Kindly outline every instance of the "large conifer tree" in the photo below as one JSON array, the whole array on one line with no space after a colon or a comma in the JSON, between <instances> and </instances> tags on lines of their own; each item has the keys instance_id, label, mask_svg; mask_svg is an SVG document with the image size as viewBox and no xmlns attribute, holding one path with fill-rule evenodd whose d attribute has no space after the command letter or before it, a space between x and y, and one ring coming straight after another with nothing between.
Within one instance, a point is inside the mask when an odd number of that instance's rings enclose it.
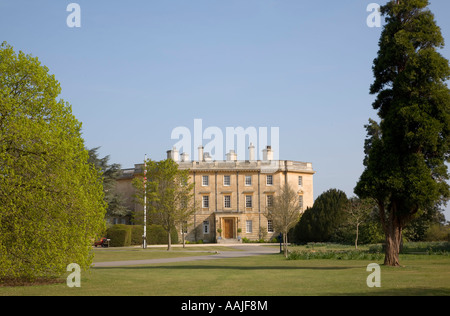
<instances>
[{"instance_id":1,"label":"large conifer tree","mask_svg":"<svg viewBox=\"0 0 450 316\"><path fill-rule=\"evenodd\" d=\"M444 162L449 162L450 126L450 91L445 83L450 77L449 62L437 51L445 45L440 29L435 23L434 16L427 7L429 4L428 0L392 0L380 9L386 18L386 22L380 38L378 55L374 61L373 70L375 80L370 89L371 94L377 95L373 108L377 110L380 120L379 125L373 121L367 126L368 136L365 149L366 157L364 161L365 169L355 189L355 193L361 197L370 197L375 199L379 206L381 222L385 233L386 248L385 265L395 266L399 265L399 251L403 229L420 209L427 209L448 199L449 195L449 185L445 182L449 179L448 169Z\"/></svg>"}]
</instances>

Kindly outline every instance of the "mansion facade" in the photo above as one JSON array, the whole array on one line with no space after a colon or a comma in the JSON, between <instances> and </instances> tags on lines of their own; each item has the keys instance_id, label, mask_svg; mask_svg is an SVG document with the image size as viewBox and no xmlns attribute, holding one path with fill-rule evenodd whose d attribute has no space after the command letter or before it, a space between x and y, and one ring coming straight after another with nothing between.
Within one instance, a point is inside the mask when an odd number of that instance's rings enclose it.
<instances>
[{"instance_id":1,"label":"mansion facade","mask_svg":"<svg viewBox=\"0 0 450 316\"><path fill-rule=\"evenodd\" d=\"M176 148L168 151L166 156L177 162L180 169L188 169L190 178L194 186L194 205L197 210L188 223L185 237L187 241L222 242L238 241L242 238L253 240L264 239L268 241L280 233L273 230L272 221L267 219L264 214L283 184L288 184L297 192L302 211L313 205L313 179L314 171L311 163L285 160L273 160L273 153L271 147L267 146L263 151L263 160L254 160L254 147L250 143L249 150L249 160L238 161L236 153L232 150L228 153L225 161L212 161L208 153L204 153L202 145L198 148L201 161L191 161L186 154L179 154ZM133 197L135 190L132 184L132 178L143 175L143 164L136 164L134 168L123 170L123 175L117 181L117 189L125 198L128 208L135 212L142 212L143 206L135 202Z\"/></svg>"}]
</instances>

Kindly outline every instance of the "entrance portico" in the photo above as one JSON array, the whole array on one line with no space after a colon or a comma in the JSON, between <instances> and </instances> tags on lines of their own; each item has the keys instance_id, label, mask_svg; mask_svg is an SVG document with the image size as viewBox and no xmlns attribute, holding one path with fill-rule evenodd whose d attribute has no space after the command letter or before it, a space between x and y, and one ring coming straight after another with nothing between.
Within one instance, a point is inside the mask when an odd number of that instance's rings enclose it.
<instances>
[{"instance_id":1,"label":"entrance portico","mask_svg":"<svg viewBox=\"0 0 450 316\"><path fill-rule=\"evenodd\" d=\"M222 220L224 229L223 230L225 239L233 239L235 238L234 231L234 218L223 218Z\"/></svg>"},{"instance_id":2,"label":"entrance portico","mask_svg":"<svg viewBox=\"0 0 450 316\"><path fill-rule=\"evenodd\" d=\"M218 229L219 227L222 231L220 235L222 237L222 241L233 240L237 240L238 236L237 233L238 221L238 216L229 214L216 214L216 224ZM216 236L219 237L219 234Z\"/></svg>"}]
</instances>

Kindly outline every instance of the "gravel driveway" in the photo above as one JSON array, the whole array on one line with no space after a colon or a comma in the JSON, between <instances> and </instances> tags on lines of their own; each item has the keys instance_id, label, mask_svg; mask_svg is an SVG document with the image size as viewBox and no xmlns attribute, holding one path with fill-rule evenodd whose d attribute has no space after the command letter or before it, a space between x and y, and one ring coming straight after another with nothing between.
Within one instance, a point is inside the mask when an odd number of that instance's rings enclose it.
<instances>
[{"instance_id":1,"label":"gravel driveway","mask_svg":"<svg viewBox=\"0 0 450 316\"><path fill-rule=\"evenodd\" d=\"M221 259L243 257L261 255L274 254L279 253L279 247L266 247L263 245L241 245L243 244L235 245L228 245L227 243L227 247L235 248L238 251L226 251L220 252L219 250L216 254L212 254L203 256L195 256L172 258L151 259L141 260L114 261L106 262L100 262L93 264L93 267L117 267L122 266L141 265L150 264L167 263L178 262L195 261L208 260Z\"/></svg>"}]
</instances>

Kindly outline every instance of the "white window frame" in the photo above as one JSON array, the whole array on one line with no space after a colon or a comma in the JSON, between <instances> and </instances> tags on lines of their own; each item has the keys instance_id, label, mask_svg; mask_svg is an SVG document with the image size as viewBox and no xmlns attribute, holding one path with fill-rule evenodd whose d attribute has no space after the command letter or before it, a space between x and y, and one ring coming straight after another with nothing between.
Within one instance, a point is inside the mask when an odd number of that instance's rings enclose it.
<instances>
[{"instance_id":1,"label":"white window frame","mask_svg":"<svg viewBox=\"0 0 450 316\"><path fill-rule=\"evenodd\" d=\"M223 185L226 186L231 186L231 176L229 175L224 175L223 181ZM228 181L224 180L227 179L228 179Z\"/></svg>"},{"instance_id":2,"label":"white window frame","mask_svg":"<svg viewBox=\"0 0 450 316\"><path fill-rule=\"evenodd\" d=\"M274 195L273 194L269 194L267 195L266 196L266 207L271 207L273 204Z\"/></svg>"},{"instance_id":3,"label":"white window frame","mask_svg":"<svg viewBox=\"0 0 450 316\"><path fill-rule=\"evenodd\" d=\"M274 232L273 225L273 220L268 220L267 225L267 231L268 233L272 233Z\"/></svg>"},{"instance_id":4,"label":"white window frame","mask_svg":"<svg viewBox=\"0 0 450 316\"><path fill-rule=\"evenodd\" d=\"M202 208L209 208L209 195L202 195Z\"/></svg>"},{"instance_id":5,"label":"white window frame","mask_svg":"<svg viewBox=\"0 0 450 316\"><path fill-rule=\"evenodd\" d=\"M253 226L252 224L252 220L246 220L246 233L250 233L254 232L252 230Z\"/></svg>"},{"instance_id":6,"label":"white window frame","mask_svg":"<svg viewBox=\"0 0 450 316\"><path fill-rule=\"evenodd\" d=\"M298 186L301 187L303 186L303 176L298 176Z\"/></svg>"},{"instance_id":7,"label":"white window frame","mask_svg":"<svg viewBox=\"0 0 450 316\"><path fill-rule=\"evenodd\" d=\"M268 186L272 186L273 184L273 175L266 175L266 185Z\"/></svg>"},{"instance_id":8,"label":"white window frame","mask_svg":"<svg viewBox=\"0 0 450 316\"><path fill-rule=\"evenodd\" d=\"M303 210L303 206L304 202L303 195L299 195L299 200L298 198L300 209Z\"/></svg>"},{"instance_id":9,"label":"white window frame","mask_svg":"<svg viewBox=\"0 0 450 316\"><path fill-rule=\"evenodd\" d=\"M253 206L252 195L245 195L245 207L248 208L252 208Z\"/></svg>"},{"instance_id":10,"label":"white window frame","mask_svg":"<svg viewBox=\"0 0 450 316\"><path fill-rule=\"evenodd\" d=\"M245 186L251 186L252 184L252 176L250 175L245 175Z\"/></svg>"},{"instance_id":11,"label":"white window frame","mask_svg":"<svg viewBox=\"0 0 450 316\"><path fill-rule=\"evenodd\" d=\"M231 208L231 195L224 195L224 208Z\"/></svg>"},{"instance_id":12,"label":"white window frame","mask_svg":"<svg viewBox=\"0 0 450 316\"><path fill-rule=\"evenodd\" d=\"M202 186L209 186L209 176L207 175L203 175L202 178Z\"/></svg>"}]
</instances>

